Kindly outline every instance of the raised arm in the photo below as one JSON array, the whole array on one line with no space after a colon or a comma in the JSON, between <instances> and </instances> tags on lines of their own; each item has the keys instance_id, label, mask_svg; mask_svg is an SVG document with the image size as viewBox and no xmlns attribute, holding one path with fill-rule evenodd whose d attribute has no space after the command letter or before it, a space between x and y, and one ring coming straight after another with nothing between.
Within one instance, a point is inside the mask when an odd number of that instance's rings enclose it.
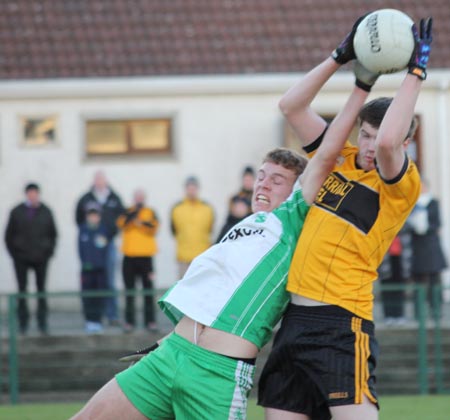
<instances>
[{"instance_id":1,"label":"raised arm","mask_svg":"<svg viewBox=\"0 0 450 420\"><path fill-rule=\"evenodd\" d=\"M332 55L310 71L292 87L291 87L281 99L279 105L280 109L291 126L304 147L311 143L320 136L327 124L325 120L312 109L311 104L314 99L322 87L335 72L344 64L356 58L353 47L353 40L356 29L363 17L360 17L355 23L350 31L336 49L333 51Z\"/></svg>"},{"instance_id":2,"label":"raised arm","mask_svg":"<svg viewBox=\"0 0 450 420\"><path fill-rule=\"evenodd\" d=\"M328 128L320 145L316 153L309 162L301 179L303 194L306 201L310 204L314 201L321 187L327 176L333 169L336 164L336 161L357 120L358 114L368 95L370 90L363 89L356 84L344 107L334 119ZM355 63L355 68L356 80L358 80L358 72L361 68L359 63ZM373 75L373 79L376 79L377 75Z\"/></svg>"},{"instance_id":3,"label":"raised arm","mask_svg":"<svg viewBox=\"0 0 450 420\"><path fill-rule=\"evenodd\" d=\"M414 114L414 110L423 80L426 78L426 69L428 62L430 50L430 45L432 41L432 18L420 21L420 36L414 24L412 28L416 43L416 47L408 66L408 72L386 113L381 124L377 135L376 144L376 155L377 163L380 173L383 178L388 180L393 179L400 173L405 161L405 151L403 146L408 137L408 133Z\"/></svg>"},{"instance_id":4,"label":"raised arm","mask_svg":"<svg viewBox=\"0 0 450 420\"><path fill-rule=\"evenodd\" d=\"M340 65L330 57L306 74L303 78L287 91L280 101L279 106L281 111L300 141L303 147L308 145L318 138L325 128L327 124L325 120L312 109L311 103L327 80L336 72Z\"/></svg>"}]
</instances>

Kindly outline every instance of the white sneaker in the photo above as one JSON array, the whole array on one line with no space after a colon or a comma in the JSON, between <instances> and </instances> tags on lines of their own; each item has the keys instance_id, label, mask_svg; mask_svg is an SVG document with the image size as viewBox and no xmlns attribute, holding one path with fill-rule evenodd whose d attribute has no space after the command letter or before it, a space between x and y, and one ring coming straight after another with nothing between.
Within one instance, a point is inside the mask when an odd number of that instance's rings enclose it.
<instances>
[{"instance_id":1,"label":"white sneaker","mask_svg":"<svg viewBox=\"0 0 450 420\"><path fill-rule=\"evenodd\" d=\"M396 319L393 317L386 317L384 320L385 325L390 326L391 326L395 325Z\"/></svg>"},{"instance_id":2,"label":"white sneaker","mask_svg":"<svg viewBox=\"0 0 450 420\"><path fill-rule=\"evenodd\" d=\"M91 334L98 334L103 332L103 328L101 323L95 322L87 321L85 327L85 329L86 333Z\"/></svg>"}]
</instances>

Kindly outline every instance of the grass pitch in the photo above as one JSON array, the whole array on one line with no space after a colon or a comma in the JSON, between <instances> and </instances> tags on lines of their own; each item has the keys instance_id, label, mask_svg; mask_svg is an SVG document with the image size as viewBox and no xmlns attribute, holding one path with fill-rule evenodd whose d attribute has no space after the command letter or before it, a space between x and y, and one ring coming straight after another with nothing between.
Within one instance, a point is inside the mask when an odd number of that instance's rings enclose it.
<instances>
[{"instance_id":1,"label":"grass pitch","mask_svg":"<svg viewBox=\"0 0 450 420\"><path fill-rule=\"evenodd\" d=\"M379 420L448 420L450 409L450 396L445 395L441 396L399 396L391 397L385 396L380 399L381 408ZM0 419L9 420L66 420L74 414L82 407L83 403L74 403L66 404L57 403L53 404L28 404L12 406L10 405L4 405L0 406ZM264 420L263 409L257 406L255 400L251 400L249 405L248 416L247 420Z\"/></svg>"}]
</instances>

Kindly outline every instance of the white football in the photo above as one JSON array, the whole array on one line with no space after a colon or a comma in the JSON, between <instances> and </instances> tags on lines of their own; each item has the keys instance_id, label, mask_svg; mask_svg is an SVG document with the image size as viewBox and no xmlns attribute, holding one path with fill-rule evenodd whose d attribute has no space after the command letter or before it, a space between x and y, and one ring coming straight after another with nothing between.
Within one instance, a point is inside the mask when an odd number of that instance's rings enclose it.
<instances>
[{"instance_id":1,"label":"white football","mask_svg":"<svg viewBox=\"0 0 450 420\"><path fill-rule=\"evenodd\" d=\"M364 67L373 72L379 74L384 74L397 72L404 69L407 65L414 50L415 43L411 27L414 23L410 17L401 11L394 9L381 9L368 14L360 23L357 28L354 38L354 48L356 57Z\"/></svg>"}]
</instances>

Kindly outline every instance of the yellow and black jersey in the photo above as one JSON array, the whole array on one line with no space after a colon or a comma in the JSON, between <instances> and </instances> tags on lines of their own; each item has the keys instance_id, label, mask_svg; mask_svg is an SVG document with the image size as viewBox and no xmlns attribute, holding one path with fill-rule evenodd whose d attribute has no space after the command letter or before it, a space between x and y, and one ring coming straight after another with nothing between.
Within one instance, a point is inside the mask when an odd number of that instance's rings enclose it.
<instances>
[{"instance_id":1,"label":"yellow and black jersey","mask_svg":"<svg viewBox=\"0 0 450 420\"><path fill-rule=\"evenodd\" d=\"M420 177L416 166L405 154L405 162L401 172L394 180L384 181L375 169L367 172L356 166L357 148L347 142L335 167L334 171L329 174L308 214L294 254L289 274L287 290L293 293L329 304L338 305L365 319L373 320L373 282L377 277L377 269L390 244L403 225L418 198L420 191Z\"/></svg>"}]
</instances>

